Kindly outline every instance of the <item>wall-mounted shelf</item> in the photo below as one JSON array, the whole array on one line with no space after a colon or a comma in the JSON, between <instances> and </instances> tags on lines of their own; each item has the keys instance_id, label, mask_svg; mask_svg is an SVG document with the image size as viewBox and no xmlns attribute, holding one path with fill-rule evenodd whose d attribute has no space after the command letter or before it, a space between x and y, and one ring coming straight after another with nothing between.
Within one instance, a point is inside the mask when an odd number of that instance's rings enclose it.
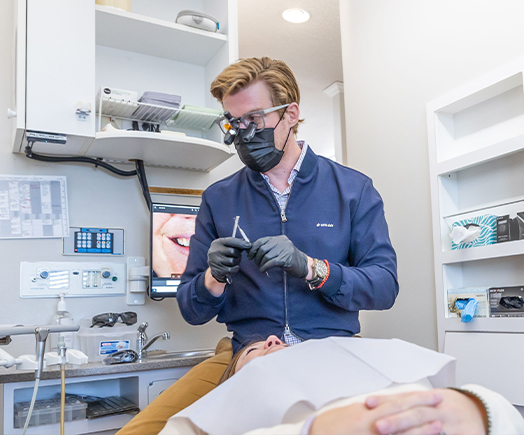
<instances>
[{"instance_id":1,"label":"wall-mounted shelf","mask_svg":"<svg viewBox=\"0 0 524 435\"><path fill-rule=\"evenodd\" d=\"M152 18L111 7L96 5L96 44L182 62L198 65L205 66L217 52L227 41L226 35L201 30L172 22Z\"/></svg>"},{"instance_id":2,"label":"wall-mounted shelf","mask_svg":"<svg viewBox=\"0 0 524 435\"><path fill-rule=\"evenodd\" d=\"M107 132L97 132L96 137L86 153L89 156L99 157L109 160L127 163L134 159L141 159L149 165L175 167L207 172L232 156L231 148L223 144L205 139L175 134L138 131L109 131ZM129 160L123 161L121 156L126 156Z\"/></svg>"},{"instance_id":3,"label":"wall-mounted shelf","mask_svg":"<svg viewBox=\"0 0 524 435\"><path fill-rule=\"evenodd\" d=\"M439 261L443 264L450 264L474 261L496 258L520 255L524 255L524 241L517 241L519 240L485 246L481 246L472 248L441 252L439 256Z\"/></svg>"},{"instance_id":4,"label":"wall-mounted shelf","mask_svg":"<svg viewBox=\"0 0 524 435\"><path fill-rule=\"evenodd\" d=\"M466 169L522 151L524 148L524 133L512 138L496 142L484 147L439 163L437 165L436 171L438 175L443 175L452 173Z\"/></svg>"},{"instance_id":5,"label":"wall-mounted shelf","mask_svg":"<svg viewBox=\"0 0 524 435\"><path fill-rule=\"evenodd\" d=\"M231 62L238 58L236 0L213 0L195 3L197 10L217 18L222 33L210 32L175 23L177 13L187 8L188 0L172 0L152 5L146 0L133 0L133 9L144 14L128 12L117 8L97 5L91 0L78 0L63 7L58 0L22 0L17 3L17 86L13 152L23 153L27 145L26 130L67 136L66 144L40 142L35 144L34 153L64 156L88 156L126 163L134 159L142 159L145 165L155 165L203 171L209 171L231 156L233 150L220 142L223 136L219 129L212 126L217 114L206 111L219 106L209 93L211 81ZM123 90L132 89L141 94L149 91L177 95L194 105L190 111L143 103L120 103L103 99L98 105L96 91L103 86ZM181 130L189 136L162 135L146 131L125 132L133 126L128 121L162 124L157 130ZM106 115L115 119L119 131L101 131L108 120L101 118ZM150 130L149 126L139 125L142 130ZM199 114L193 107L203 108ZM53 13L59 7L60 14Z\"/></svg>"},{"instance_id":6,"label":"wall-mounted shelf","mask_svg":"<svg viewBox=\"0 0 524 435\"><path fill-rule=\"evenodd\" d=\"M489 332L495 329L500 332L518 333L522 331L521 319L517 318L491 318L485 317L481 318L475 318L471 321L467 323L461 322L461 318L447 318L442 320L446 326L446 330L451 332Z\"/></svg>"}]
</instances>

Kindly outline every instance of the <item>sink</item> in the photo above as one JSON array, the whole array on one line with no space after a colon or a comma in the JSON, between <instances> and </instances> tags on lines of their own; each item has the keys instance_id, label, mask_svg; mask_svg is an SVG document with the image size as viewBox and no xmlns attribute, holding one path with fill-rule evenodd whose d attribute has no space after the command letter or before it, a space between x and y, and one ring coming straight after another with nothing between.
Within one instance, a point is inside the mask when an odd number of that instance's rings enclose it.
<instances>
[{"instance_id":1,"label":"sink","mask_svg":"<svg viewBox=\"0 0 524 435\"><path fill-rule=\"evenodd\" d=\"M141 359L146 360L154 360L177 359L192 358L201 357L205 357L209 358L215 355L215 350L196 350L194 351L170 351L159 353L157 351L153 351Z\"/></svg>"}]
</instances>

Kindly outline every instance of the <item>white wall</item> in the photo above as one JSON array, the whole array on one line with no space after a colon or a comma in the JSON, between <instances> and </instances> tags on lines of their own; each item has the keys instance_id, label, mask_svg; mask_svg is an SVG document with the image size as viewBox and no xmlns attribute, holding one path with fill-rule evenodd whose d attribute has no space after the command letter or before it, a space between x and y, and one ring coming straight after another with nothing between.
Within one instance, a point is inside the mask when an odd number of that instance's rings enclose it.
<instances>
[{"instance_id":1,"label":"white wall","mask_svg":"<svg viewBox=\"0 0 524 435\"><path fill-rule=\"evenodd\" d=\"M14 86L13 67L13 0L0 1L0 104L0 174L45 175L67 175L70 222L72 226L111 227L124 228L126 255L148 257L149 215L136 177L122 178L90 165L45 163L29 160L24 155L12 154L11 121L4 115L11 103ZM21 299L19 295L19 267L21 261L90 261L85 257L63 257L61 239L35 239L31 240L0 240L0 324L47 324L56 310L56 301L52 299ZM67 307L75 319L110 311L117 312L132 310L137 312L139 322L146 321L150 324L147 332L154 333L169 329L172 339L158 345L175 350L213 348L221 337L227 334L226 328L213 321L202 327L189 326L181 317L176 300L172 299L161 302L146 301L145 306L126 306L124 297L107 297L103 298L77 298L67 299ZM148 181L151 186L158 186L203 189L209 184L210 174L146 167ZM34 348L34 338L16 336L8 351L15 355L32 352ZM126 260L121 257L108 260L115 262ZM133 169L128 166L122 169Z\"/></svg>"},{"instance_id":2,"label":"white wall","mask_svg":"<svg viewBox=\"0 0 524 435\"><path fill-rule=\"evenodd\" d=\"M524 55L524 1L514 0L340 0L348 153L349 165L371 176L383 198L392 241L398 255L400 294L394 307L389 312L361 314L364 336L397 337L436 349L436 323L428 159L425 103Z\"/></svg>"}]
</instances>

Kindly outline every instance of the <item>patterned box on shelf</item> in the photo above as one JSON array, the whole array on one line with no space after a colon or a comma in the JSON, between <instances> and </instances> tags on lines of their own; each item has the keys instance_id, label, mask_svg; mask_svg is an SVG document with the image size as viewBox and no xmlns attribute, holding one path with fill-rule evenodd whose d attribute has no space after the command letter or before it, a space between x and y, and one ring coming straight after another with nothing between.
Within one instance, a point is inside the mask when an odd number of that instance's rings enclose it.
<instances>
[{"instance_id":1,"label":"patterned box on shelf","mask_svg":"<svg viewBox=\"0 0 524 435\"><path fill-rule=\"evenodd\" d=\"M464 227L469 227L471 224L480 227L480 235L474 240L470 242L466 242L456 243L452 241L452 250L463 249L494 244L497 242L497 216L489 214L481 215L473 218L460 220L453 223L452 225L452 229L459 226Z\"/></svg>"}]
</instances>

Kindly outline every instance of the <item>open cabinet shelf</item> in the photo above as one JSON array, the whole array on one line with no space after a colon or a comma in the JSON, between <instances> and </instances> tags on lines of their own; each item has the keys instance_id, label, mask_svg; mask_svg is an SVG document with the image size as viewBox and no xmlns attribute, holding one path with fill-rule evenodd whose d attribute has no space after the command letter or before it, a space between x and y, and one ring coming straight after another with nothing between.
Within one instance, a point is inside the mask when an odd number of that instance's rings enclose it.
<instances>
[{"instance_id":1,"label":"open cabinet shelf","mask_svg":"<svg viewBox=\"0 0 524 435\"><path fill-rule=\"evenodd\" d=\"M223 134L212 123L220 106L209 93L211 82L226 66L238 58L236 0L206 0L194 3L196 10L216 18L220 25L219 34L175 23L178 13L187 8L187 0L172 0L152 3L145 0L133 0L133 12L95 4L93 0L80 0L64 3L58 0L17 0L16 71L17 85L13 152L24 153L27 145L27 131L59 135L63 143L35 142L34 153L65 156L90 156L120 162L142 159L144 164L201 171L209 171L233 155L233 148L222 144ZM135 102L148 91L179 96L182 108L176 109ZM97 104L97 92L106 88L122 91L111 95L136 95L126 104ZM164 133L152 133L152 130L174 130L186 136ZM109 122L113 122L113 131L103 131ZM138 121L138 128L131 124Z\"/></svg>"},{"instance_id":2,"label":"open cabinet shelf","mask_svg":"<svg viewBox=\"0 0 524 435\"><path fill-rule=\"evenodd\" d=\"M167 21L149 17L106 6L95 5L96 33L96 43L100 45L186 63L205 66L222 46L227 42L227 36L223 34L210 32Z\"/></svg>"},{"instance_id":3,"label":"open cabinet shelf","mask_svg":"<svg viewBox=\"0 0 524 435\"><path fill-rule=\"evenodd\" d=\"M108 160L130 163L130 160L139 159L146 161L150 165L175 167L207 172L229 158L232 154L230 147L223 144L205 139L175 134L138 131L121 131L115 132L96 132L96 138L87 152L86 155L101 157ZM129 156L127 161L120 158L124 155Z\"/></svg>"},{"instance_id":4,"label":"open cabinet shelf","mask_svg":"<svg viewBox=\"0 0 524 435\"><path fill-rule=\"evenodd\" d=\"M511 241L509 242L501 243L485 246L481 246L472 248L441 252L439 258L439 263L444 264L449 264L481 260L511 256L523 255L522 259L524 264L524 241Z\"/></svg>"}]
</instances>

